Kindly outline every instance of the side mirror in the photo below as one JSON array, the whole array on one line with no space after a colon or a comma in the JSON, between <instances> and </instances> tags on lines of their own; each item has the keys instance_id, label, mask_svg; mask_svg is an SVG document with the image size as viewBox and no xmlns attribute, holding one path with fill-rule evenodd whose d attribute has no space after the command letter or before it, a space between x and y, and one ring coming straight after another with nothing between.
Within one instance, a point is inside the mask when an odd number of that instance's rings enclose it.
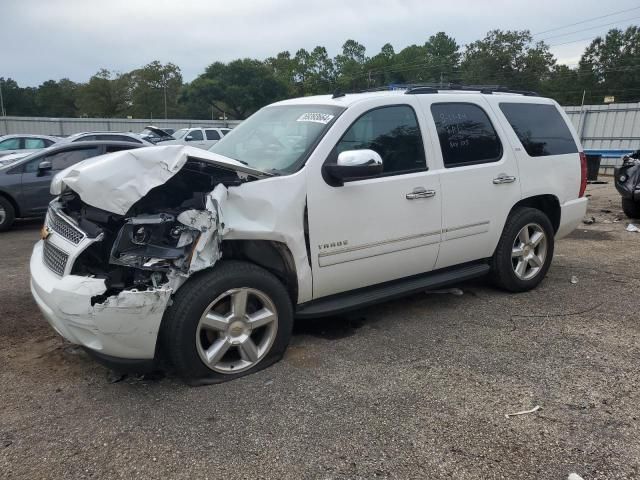
<instances>
[{"instance_id":1,"label":"side mirror","mask_svg":"<svg viewBox=\"0 0 640 480\"><path fill-rule=\"evenodd\" d=\"M332 185L337 186L341 186L347 181L352 181L366 178L378 175L383 172L383 161L379 154L373 150L366 149L360 150L350 150L342 152L338 155L337 163L333 164L331 163L323 165L323 169L327 176L333 181Z\"/></svg>"},{"instance_id":2,"label":"side mirror","mask_svg":"<svg viewBox=\"0 0 640 480\"><path fill-rule=\"evenodd\" d=\"M189 135L188 134L185 138L185 141L192 141L194 140L193 136Z\"/></svg>"},{"instance_id":3,"label":"side mirror","mask_svg":"<svg viewBox=\"0 0 640 480\"><path fill-rule=\"evenodd\" d=\"M51 161L47 160L44 160L38 164L38 174L39 176L44 175L45 171L49 171L53 168L52 167Z\"/></svg>"}]
</instances>

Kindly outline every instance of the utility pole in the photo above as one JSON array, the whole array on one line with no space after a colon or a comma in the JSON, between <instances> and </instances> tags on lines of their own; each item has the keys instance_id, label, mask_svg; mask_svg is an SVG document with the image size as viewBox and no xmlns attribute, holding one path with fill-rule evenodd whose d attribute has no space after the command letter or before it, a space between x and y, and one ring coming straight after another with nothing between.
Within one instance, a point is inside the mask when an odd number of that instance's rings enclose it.
<instances>
[{"instance_id":1,"label":"utility pole","mask_svg":"<svg viewBox=\"0 0 640 480\"><path fill-rule=\"evenodd\" d=\"M4 79L3 81L0 81L0 112L3 117L7 116L6 115L6 112L4 108L3 98L2 91L2 83L4 83Z\"/></svg>"},{"instance_id":2,"label":"utility pole","mask_svg":"<svg viewBox=\"0 0 640 480\"><path fill-rule=\"evenodd\" d=\"M167 88L166 75L163 71L163 79L164 99L164 115L165 121L167 118Z\"/></svg>"},{"instance_id":3,"label":"utility pole","mask_svg":"<svg viewBox=\"0 0 640 480\"><path fill-rule=\"evenodd\" d=\"M443 86L443 73L441 70L440 75L440 88L444 87Z\"/></svg>"},{"instance_id":4,"label":"utility pole","mask_svg":"<svg viewBox=\"0 0 640 480\"><path fill-rule=\"evenodd\" d=\"M581 103L580 114L579 119L578 130L579 138L582 143L583 140L583 136L584 126L586 119L585 120L584 104L585 100L586 90L583 90L583 93Z\"/></svg>"}]
</instances>

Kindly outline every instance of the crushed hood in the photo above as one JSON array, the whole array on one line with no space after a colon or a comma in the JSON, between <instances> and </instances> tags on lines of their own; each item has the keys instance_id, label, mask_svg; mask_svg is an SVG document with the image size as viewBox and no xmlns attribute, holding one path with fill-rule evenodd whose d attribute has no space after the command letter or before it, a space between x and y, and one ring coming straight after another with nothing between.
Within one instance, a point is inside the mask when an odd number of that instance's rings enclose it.
<instances>
[{"instance_id":1,"label":"crushed hood","mask_svg":"<svg viewBox=\"0 0 640 480\"><path fill-rule=\"evenodd\" d=\"M60 195L66 186L76 192L85 203L110 212L123 215L140 199L152 189L167 182L171 178L182 168L189 158L205 161L222 168L234 171L243 177L250 176L261 178L272 176L271 174L254 169L232 159L204 150L189 146L167 145L125 150L87 159L58 173L51 182L51 194Z\"/></svg>"}]
</instances>

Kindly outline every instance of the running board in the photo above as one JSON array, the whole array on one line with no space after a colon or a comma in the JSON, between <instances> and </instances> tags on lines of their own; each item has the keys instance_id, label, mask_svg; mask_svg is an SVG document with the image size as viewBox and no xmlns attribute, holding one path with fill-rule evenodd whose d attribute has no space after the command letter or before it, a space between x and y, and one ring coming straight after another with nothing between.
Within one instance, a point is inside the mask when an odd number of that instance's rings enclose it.
<instances>
[{"instance_id":1,"label":"running board","mask_svg":"<svg viewBox=\"0 0 640 480\"><path fill-rule=\"evenodd\" d=\"M482 276L488 273L490 269L489 265L476 263L450 269L443 270L363 288L348 292L325 297L298 305L295 316L301 319L320 317L339 314L351 310L367 306L429 289L439 288L452 283L459 282Z\"/></svg>"}]
</instances>

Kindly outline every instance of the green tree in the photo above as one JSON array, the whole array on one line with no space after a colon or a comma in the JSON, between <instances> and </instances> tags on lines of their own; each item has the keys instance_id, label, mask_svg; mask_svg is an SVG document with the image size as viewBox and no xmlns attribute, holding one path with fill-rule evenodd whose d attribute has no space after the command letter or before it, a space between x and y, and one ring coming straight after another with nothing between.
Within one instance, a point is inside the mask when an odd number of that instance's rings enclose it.
<instances>
[{"instance_id":1,"label":"green tree","mask_svg":"<svg viewBox=\"0 0 640 480\"><path fill-rule=\"evenodd\" d=\"M56 117L72 117L76 116L77 112L76 100L77 96L78 85L70 80L65 78L57 82L53 80L46 81L38 87L36 95L36 102L39 116Z\"/></svg>"},{"instance_id":2,"label":"green tree","mask_svg":"<svg viewBox=\"0 0 640 480\"><path fill-rule=\"evenodd\" d=\"M270 68L275 77L290 88L290 93L294 96L294 87L296 83L296 62L294 58L292 58L289 51L284 51L279 53L274 57L270 57L265 60L265 64Z\"/></svg>"},{"instance_id":3,"label":"green tree","mask_svg":"<svg viewBox=\"0 0 640 480\"><path fill-rule=\"evenodd\" d=\"M178 97L183 84L180 68L171 63L163 64L158 61L154 61L140 68L132 71L126 75L129 84L131 105L129 110L134 117L141 118L172 118L181 115L181 107L178 103Z\"/></svg>"},{"instance_id":4,"label":"green tree","mask_svg":"<svg viewBox=\"0 0 640 480\"><path fill-rule=\"evenodd\" d=\"M544 81L548 79L552 68L555 64L555 60L548 47L544 42L532 43L532 37L529 31L509 31L493 30L483 39L472 43L467 46L461 66L462 80L468 84L497 84L517 89L538 90Z\"/></svg>"},{"instance_id":5,"label":"green tree","mask_svg":"<svg viewBox=\"0 0 640 480\"><path fill-rule=\"evenodd\" d=\"M564 105L580 105L582 94L582 90L584 83L580 76L578 70L569 68L567 65L555 65L551 71L548 79L542 83L539 92L541 94L553 98L560 103Z\"/></svg>"},{"instance_id":6,"label":"green tree","mask_svg":"<svg viewBox=\"0 0 640 480\"><path fill-rule=\"evenodd\" d=\"M396 55L393 47L389 42L382 47L380 52L369 59L365 68L366 68L367 72L371 72L371 77L373 81L373 86L380 86L392 83L393 75L392 69Z\"/></svg>"},{"instance_id":7,"label":"green tree","mask_svg":"<svg viewBox=\"0 0 640 480\"><path fill-rule=\"evenodd\" d=\"M265 105L286 97L288 92L287 85L276 77L271 69L261 61L252 59L234 60L227 64L216 62L212 64L196 79L185 89L182 99L185 103L189 112L194 112L202 118L204 111L210 112L212 108L219 113L238 119L243 119Z\"/></svg>"},{"instance_id":8,"label":"green tree","mask_svg":"<svg viewBox=\"0 0 640 480\"><path fill-rule=\"evenodd\" d=\"M81 85L78 89L78 93L77 104L80 115L92 117L115 117L124 116L130 108L130 92L129 79L127 75L117 74L111 72L106 69L101 69L89 79L88 83Z\"/></svg>"},{"instance_id":9,"label":"green tree","mask_svg":"<svg viewBox=\"0 0 640 480\"><path fill-rule=\"evenodd\" d=\"M449 82L457 79L461 55L459 46L454 38L448 36L443 32L439 32L429 38L424 47L426 59L426 76L435 82Z\"/></svg>"},{"instance_id":10,"label":"green tree","mask_svg":"<svg viewBox=\"0 0 640 480\"><path fill-rule=\"evenodd\" d=\"M336 81L338 87L342 90L354 90L366 88L372 83L372 80L365 71L365 65L367 61L366 52L366 48L355 40L349 39L342 45L342 53L335 57L334 63L337 76Z\"/></svg>"},{"instance_id":11,"label":"green tree","mask_svg":"<svg viewBox=\"0 0 640 480\"><path fill-rule=\"evenodd\" d=\"M20 88L16 81L10 78L0 77L0 88L2 89L3 103L6 115L13 116L34 116L38 115L36 103L36 89L30 87Z\"/></svg>"},{"instance_id":12,"label":"green tree","mask_svg":"<svg viewBox=\"0 0 640 480\"><path fill-rule=\"evenodd\" d=\"M614 95L617 102L635 102L640 100L640 27L632 26L625 30L615 29L610 30L604 38L598 37L586 48L579 65L579 72L582 80L582 84L588 92L591 102L602 102L605 95Z\"/></svg>"}]
</instances>

